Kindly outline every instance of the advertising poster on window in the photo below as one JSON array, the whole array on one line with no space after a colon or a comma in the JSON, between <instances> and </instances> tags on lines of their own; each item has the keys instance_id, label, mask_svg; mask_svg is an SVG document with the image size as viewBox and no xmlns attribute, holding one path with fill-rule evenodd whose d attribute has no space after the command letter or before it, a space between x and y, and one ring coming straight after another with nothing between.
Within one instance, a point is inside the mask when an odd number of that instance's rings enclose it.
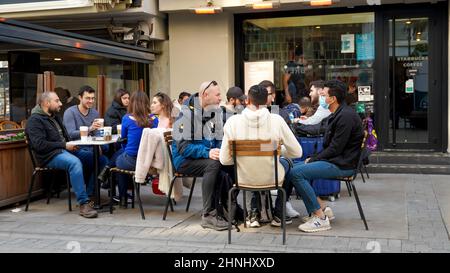
<instances>
[{"instance_id":1,"label":"advertising poster on window","mask_svg":"<svg viewBox=\"0 0 450 273\"><path fill-rule=\"evenodd\" d=\"M342 35L341 36L341 53L354 53L355 51L355 44L354 42L355 38L354 34L344 34Z\"/></svg>"},{"instance_id":2,"label":"advertising poster on window","mask_svg":"<svg viewBox=\"0 0 450 273\"><path fill-rule=\"evenodd\" d=\"M269 80L274 82L274 61L272 60L270 61L266 61L244 62L244 69L245 93L247 93L250 87L259 83L264 80Z\"/></svg>"},{"instance_id":3,"label":"advertising poster on window","mask_svg":"<svg viewBox=\"0 0 450 273\"><path fill-rule=\"evenodd\" d=\"M357 34L356 37L356 53L357 61L373 60L374 58L374 34L372 31L371 33Z\"/></svg>"}]
</instances>

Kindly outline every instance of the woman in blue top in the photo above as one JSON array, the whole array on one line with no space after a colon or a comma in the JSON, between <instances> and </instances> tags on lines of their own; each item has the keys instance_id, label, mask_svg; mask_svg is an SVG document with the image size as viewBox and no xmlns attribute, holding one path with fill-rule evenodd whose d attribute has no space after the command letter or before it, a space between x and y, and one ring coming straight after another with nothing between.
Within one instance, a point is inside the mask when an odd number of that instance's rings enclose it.
<instances>
[{"instance_id":1,"label":"woman in blue top","mask_svg":"<svg viewBox=\"0 0 450 273\"><path fill-rule=\"evenodd\" d=\"M125 115L122 120L122 128L121 137L127 139L127 143L123 147L124 152L117 158L116 166L121 169L130 170L134 171L135 169L138 151L142 134L144 128L158 128L158 118L154 115L150 114L150 102L148 96L143 92L138 91L133 93L130 99L130 103L128 107L128 114ZM117 174L120 202L120 207L127 208L127 195L129 176L121 174Z\"/></svg>"}]
</instances>

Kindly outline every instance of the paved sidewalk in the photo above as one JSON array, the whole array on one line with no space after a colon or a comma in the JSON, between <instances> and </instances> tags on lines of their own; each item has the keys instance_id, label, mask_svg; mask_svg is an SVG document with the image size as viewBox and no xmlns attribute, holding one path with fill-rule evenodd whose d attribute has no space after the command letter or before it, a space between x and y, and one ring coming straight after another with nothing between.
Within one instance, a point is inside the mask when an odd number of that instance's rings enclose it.
<instances>
[{"instance_id":1,"label":"paved sidewalk","mask_svg":"<svg viewBox=\"0 0 450 273\"><path fill-rule=\"evenodd\" d=\"M450 216L450 193L449 176L428 175L372 174L364 185L359 177L356 184L369 226L370 231L365 231L363 223L360 219L354 198L348 196L346 186L342 184L341 197L330 204L337 216L330 231L313 234L300 233L297 228L301 219L295 219L293 224L288 226L287 245L281 245L281 229L267 226L257 229L243 229L232 233L233 243L227 245L227 233L200 228L201 187L197 184L189 213L185 212L186 199L175 205L175 212L169 212L167 220L162 222L164 198L150 194L150 187L144 188L143 199L147 220L141 220L138 208L125 210L116 209L114 214L100 213L98 219L84 219L78 215L78 207L71 212L67 211L67 203L63 193L60 199L52 199L50 205L46 205L44 200L32 202L28 212L21 211L14 213L11 208L0 210L0 252L66 252L79 251L84 253L97 252L301 252L450 252L449 232ZM304 205L300 200L292 200L294 207L305 215Z\"/></svg>"}]
</instances>

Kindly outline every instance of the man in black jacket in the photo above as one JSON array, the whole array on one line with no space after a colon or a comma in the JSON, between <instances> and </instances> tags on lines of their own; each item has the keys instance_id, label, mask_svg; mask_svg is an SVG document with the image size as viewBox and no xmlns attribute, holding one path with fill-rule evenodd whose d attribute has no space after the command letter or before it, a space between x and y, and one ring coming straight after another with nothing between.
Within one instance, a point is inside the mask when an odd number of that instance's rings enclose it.
<instances>
[{"instance_id":1,"label":"man in black jacket","mask_svg":"<svg viewBox=\"0 0 450 273\"><path fill-rule=\"evenodd\" d=\"M314 232L327 230L331 229L330 220L334 220L334 216L330 208L317 197L312 187L310 182L315 179L326 179L341 176L345 177L353 175L359 159L363 137L363 131L361 121L356 112L345 103L346 92L347 88L345 84L337 80L330 80L325 83L325 101L328 105L329 109L332 113L329 117L327 130L324 137L323 150L319 153L308 158L304 162L300 162L294 165L287 178L288 183L292 183L298 194L302 197L308 212L311 216L302 218L305 223L299 226L300 230L306 232Z\"/></svg>"},{"instance_id":2,"label":"man in black jacket","mask_svg":"<svg viewBox=\"0 0 450 273\"><path fill-rule=\"evenodd\" d=\"M28 120L26 128L26 132L32 148L35 153L38 165L42 167L46 167L67 170L69 174L72 187L77 197L77 201L80 205L80 215L87 218L93 218L97 217L97 212L89 206L89 199L85 189L85 184L83 176L83 167L81 162L76 156L71 153L77 150L77 146L68 144L69 139L68 134L61 120L56 114L60 111L62 104L55 92L44 92L39 99L39 105L33 109L32 115Z\"/></svg>"}]
</instances>

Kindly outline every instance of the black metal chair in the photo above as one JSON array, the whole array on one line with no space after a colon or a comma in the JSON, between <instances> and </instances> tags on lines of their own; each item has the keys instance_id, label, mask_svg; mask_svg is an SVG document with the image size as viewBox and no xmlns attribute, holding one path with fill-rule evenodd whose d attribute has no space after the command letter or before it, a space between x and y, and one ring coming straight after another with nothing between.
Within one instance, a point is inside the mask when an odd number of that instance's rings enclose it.
<instances>
[{"instance_id":1,"label":"black metal chair","mask_svg":"<svg viewBox=\"0 0 450 273\"><path fill-rule=\"evenodd\" d=\"M281 226L283 230L283 246L286 241L286 225L285 221L286 209L286 193L279 183L278 178L278 164L281 153L281 146L279 142L268 140L229 140L230 149L230 153L232 156L234 164L235 184L229 191L228 196L228 206L230 209L234 190L243 190L244 206L244 227L246 227L246 202L245 191L262 191L279 190L282 194L282 205L283 203L281 219ZM246 156L259 157L273 157L274 179L272 183L268 182L262 185L260 181L246 181L238 182L238 158ZM228 243L231 244L231 234L232 224L230 220L228 223ZM229 210L228 215L228 219L233 219L232 211ZM265 168L267 166L260 166L261 168Z\"/></svg>"},{"instance_id":2,"label":"black metal chair","mask_svg":"<svg viewBox=\"0 0 450 273\"><path fill-rule=\"evenodd\" d=\"M37 173L52 173L54 174L59 173L64 173L66 179L68 194L68 203L69 211L72 211L71 200L71 190L70 178L69 174L66 170L62 169L58 169L43 167L39 166L36 159L29 137L25 134L25 139L27 146L28 151L32 162L33 168L33 172L29 188L27 202L25 209L25 211L28 211L30 201L35 180ZM52 177L50 186L47 193L47 204L49 204L52 195L52 191L54 186L54 177ZM57 196L59 199L59 190Z\"/></svg>"},{"instance_id":3,"label":"black metal chair","mask_svg":"<svg viewBox=\"0 0 450 273\"><path fill-rule=\"evenodd\" d=\"M174 166L173 161L171 146L173 142L172 133L171 131L167 131L169 132L164 132L164 137L166 146L170 156L170 163L172 167L172 175L173 177L171 181L169 191L167 195L167 200L163 216L163 220L165 220L167 215L169 204L171 208L172 213L173 211L172 198L170 197L172 193L173 187L176 179L179 178L193 178L193 180L190 191L186 208L186 212L188 212L196 180L199 176L190 175L188 174L184 174L177 172Z\"/></svg>"},{"instance_id":4,"label":"black metal chair","mask_svg":"<svg viewBox=\"0 0 450 273\"><path fill-rule=\"evenodd\" d=\"M141 217L144 221L145 220L145 216L142 204L140 188L141 185L146 185L149 181L150 175L154 174L158 174L157 173L156 169L150 169L154 171L154 172L150 171L145 182L143 183L137 183L135 180L135 171L126 170L115 167L110 169L110 174L109 178L111 187L110 196L110 214L114 213L113 212L113 192L115 188L115 184L116 179L115 179L114 175L118 173L122 174L129 175L132 180L132 200L131 204L133 209L135 206L135 198L137 194L138 203L140 211Z\"/></svg>"},{"instance_id":5,"label":"black metal chair","mask_svg":"<svg viewBox=\"0 0 450 273\"><path fill-rule=\"evenodd\" d=\"M350 196L352 196L350 192L353 192L358 208L360 216L364 223L366 230L368 230L368 227L366 219L360 201L354 182L359 172L361 171L361 175L364 179L361 169L363 164L363 160L367 154L363 151L367 150L365 146L366 135L365 134L361 147L361 153L359 158L358 163L353 175L348 177L336 177L335 179L345 182Z\"/></svg>"}]
</instances>

